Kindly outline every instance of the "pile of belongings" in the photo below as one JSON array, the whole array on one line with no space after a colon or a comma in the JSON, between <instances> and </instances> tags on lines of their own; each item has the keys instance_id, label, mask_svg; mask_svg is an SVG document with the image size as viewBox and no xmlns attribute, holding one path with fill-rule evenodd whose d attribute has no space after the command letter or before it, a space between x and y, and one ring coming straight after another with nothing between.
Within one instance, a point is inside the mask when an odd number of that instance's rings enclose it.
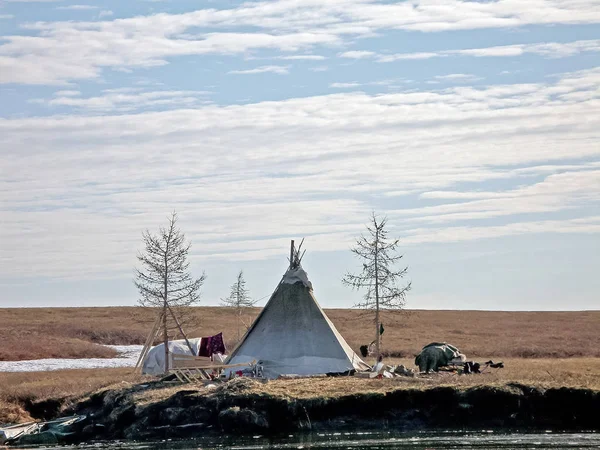
<instances>
[{"instance_id":1,"label":"pile of belongings","mask_svg":"<svg viewBox=\"0 0 600 450\"><path fill-rule=\"evenodd\" d=\"M32 422L8 426L0 426L0 445L15 444L20 446L27 445L54 445L71 443L82 429L85 424L86 416L80 415L67 417L45 422Z\"/></svg>"},{"instance_id":2,"label":"pile of belongings","mask_svg":"<svg viewBox=\"0 0 600 450\"><path fill-rule=\"evenodd\" d=\"M381 358L373 367L371 372L369 374L371 378L393 378L402 376L413 377L416 375L414 370L405 367L404 365L392 366L384 364Z\"/></svg>"},{"instance_id":3,"label":"pile of belongings","mask_svg":"<svg viewBox=\"0 0 600 450\"><path fill-rule=\"evenodd\" d=\"M262 378L263 376L263 361L258 361L258 363L254 362L255 363L249 363L248 367L230 372L229 378L239 377Z\"/></svg>"},{"instance_id":4,"label":"pile of belongings","mask_svg":"<svg viewBox=\"0 0 600 450\"><path fill-rule=\"evenodd\" d=\"M431 371L438 371L440 367L443 367L451 365L463 365L466 361L466 357L454 346L450 344L434 342L429 344L422 348L421 352L415 357L415 363L419 368L420 372L428 373Z\"/></svg>"}]
</instances>

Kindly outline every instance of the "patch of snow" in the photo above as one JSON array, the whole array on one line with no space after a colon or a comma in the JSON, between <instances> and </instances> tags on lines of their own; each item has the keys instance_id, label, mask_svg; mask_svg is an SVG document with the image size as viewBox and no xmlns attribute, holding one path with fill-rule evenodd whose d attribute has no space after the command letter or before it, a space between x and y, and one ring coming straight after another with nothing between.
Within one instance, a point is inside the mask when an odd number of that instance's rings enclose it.
<instances>
[{"instance_id":1,"label":"patch of snow","mask_svg":"<svg viewBox=\"0 0 600 450\"><path fill-rule=\"evenodd\" d=\"M125 367L134 367L141 352L143 347L142 345L107 345L107 347L114 348L118 353L117 358L96 358L68 359L62 358L19 361L0 361L0 372L25 372L48 371L70 369L112 368Z\"/></svg>"},{"instance_id":2,"label":"patch of snow","mask_svg":"<svg viewBox=\"0 0 600 450\"><path fill-rule=\"evenodd\" d=\"M308 278L307 272L303 270L302 266L299 266L295 269L291 269L286 272L283 278L282 282L288 284L294 284L298 282L302 282L304 286L305 286L311 290L313 289L312 284Z\"/></svg>"}]
</instances>

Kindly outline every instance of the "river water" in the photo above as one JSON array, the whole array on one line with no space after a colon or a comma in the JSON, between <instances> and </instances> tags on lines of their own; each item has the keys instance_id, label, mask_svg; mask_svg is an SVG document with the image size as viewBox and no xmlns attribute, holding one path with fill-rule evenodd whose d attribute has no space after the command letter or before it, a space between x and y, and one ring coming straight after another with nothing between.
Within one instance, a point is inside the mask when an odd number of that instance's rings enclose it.
<instances>
[{"instance_id":1,"label":"river water","mask_svg":"<svg viewBox=\"0 0 600 450\"><path fill-rule=\"evenodd\" d=\"M408 433L375 431L377 432L351 432L305 433L269 438L260 436L242 437L237 436L207 437L194 440L181 441L171 440L145 443L125 442L98 442L87 445L59 447L63 449L123 449L148 450L177 449L181 450L194 449L222 449L245 450L272 449L349 449L356 450L367 449L371 450L380 449L503 449L600 449L600 433L511 433L483 431L464 433L466 432Z\"/></svg>"},{"instance_id":2,"label":"river water","mask_svg":"<svg viewBox=\"0 0 600 450\"><path fill-rule=\"evenodd\" d=\"M113 358L94 358L72 359L61 358L15 361L0 361L0 372L30 372L47 371L71 369L114 368L123 367L134 367L142 350L143 346L139 345L108 345L106 346L117 350L117 357Z\"/></svg>"}]
</instances>

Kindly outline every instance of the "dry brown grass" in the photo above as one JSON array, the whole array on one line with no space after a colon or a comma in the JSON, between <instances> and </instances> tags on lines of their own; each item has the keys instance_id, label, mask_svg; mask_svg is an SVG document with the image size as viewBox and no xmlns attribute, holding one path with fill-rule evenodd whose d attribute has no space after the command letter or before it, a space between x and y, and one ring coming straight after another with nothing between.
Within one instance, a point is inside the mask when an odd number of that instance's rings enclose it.
<instances>
[{"instance_id":1,"label":"dry brown grass","mask_svg":"<svg viewBox=\"0 0 600 450\"><path fill-rule=\"evenodd\" d=\"M462 376L443 372L411 378L405 377L379 380L354 377L321 378L288 380L275 380L254 386L254 392L293 398L334 397L351 394L371 392L385 392L397 389L425 389L437 386L456 386L465 388L483 385L492 386L504 386L510 383L516 383L546 388L555 387L574 387L600 390L600 358L535 359L509 358L504 360L506 368L494 370L490 369L480 375ZM140 382L149 379L132 373L132 369L97 369L93 370L73 370L27 373L0 373L0 423L32 421L30 404L51 399L59 399L64 406L73 400L104 387L127 387L131 383ZM140 404L159 401L181 390L188 390L194 386L181 385L173 387L143 391L138 395ZM393 364L402 363L413 368L411 359L387 359L387 363Z\"/></svg>"},{"instance_id":2,"label":"dry brown grass","mask_svg":"<svg viewBox=\"0 0 600 450\"><path fill-rule=\"evenodd\" d=\"M430 342L441 341L452 343L470 358L485 358L491 355L498 357L522 357L531 358L600 356L600 346L598 346L598 326L600 322L600 311L568 312L501 312L479 311L410 311L406 314L400 313L390 313L384 314L383 322L386 330L383 336L384 348L391 356L403 357L412 356L419 352L422 346ZM346 310L327 310L328 314L350 344L355 348L371 336L371 325L365 320L360 320L359 312Z\"/></svg>"},{"instance_id":3,"label":"dry brown grass","mask_svg":"<svg viewBox=\"0 0 600 450\"><path fill-rule=\"evenodd\" d=\"M600 358L538 359L534 360L514 358L504 360L506 365L505 369L489 370L477 375L459 375L455 373L444 372L414 377L401 377L390 379L368 379L356 377L334 377L273 380L263 383L254 383L250 392L292 398L336 397L369 392L387 392L398 389L425 389L441 386L450 386L462 388L481 386L494 386L499 387L514 383L543 388L553 388L568 387L600 390ZM191 385L180 385L165 389L140 391L136 396L136 401L141 404L161 401L181 390L189 390ZM214 392L205 388L206 393ZM398 359L399 363L408 363ZM199 386L201 393L203 388Z\"/></svg>"},{"instance_id":4,"label":"dry brown grass","mask_svg":"<svg viewBox=\"0 0 600 450\"><path fill-rule=\"evenodd\" d=\"M385 333L383 337L384 351L391 356L408 357L417 353L423 345L433 341L446 341L454 344L470 358L505 357L545 358L552 357L600 357L597 332L600 321L600 311L568 312L498 312L476 311L410 311L406 313L384 313ZM66 308L0 309L0 339L3 343L0 353L0 360L10 360L55 357L108 357L113 355L113 351L94 344L143 344L153 321L153 312L131 307L108 307L104 308ZM195 327L189 327L187 331L190 337L208 336L223 331L228 347L234 347L236 331L233 311L227 308L202 307L195 310ZM354 350L372 339L372 321L362 310L332 309L325 311ZM245 319L249 324L260 310L256 308L248 313Z\"/></svg>"},{"instance_id":5,"label":"dry brown grass","mask_svg":"<svg viewBox=\"0 0 600 450\"><path fill-rule=\"evenodd\" d=\"M0 373L0 423L23 422L33 419L28 411L30 404L51 399L75 399L88 393L108 386L141 381L144 377L132 373L132 368L123 368L121 369L103 369L69 370L42 372L20 373Z\"/></svg>"}]
</instances>

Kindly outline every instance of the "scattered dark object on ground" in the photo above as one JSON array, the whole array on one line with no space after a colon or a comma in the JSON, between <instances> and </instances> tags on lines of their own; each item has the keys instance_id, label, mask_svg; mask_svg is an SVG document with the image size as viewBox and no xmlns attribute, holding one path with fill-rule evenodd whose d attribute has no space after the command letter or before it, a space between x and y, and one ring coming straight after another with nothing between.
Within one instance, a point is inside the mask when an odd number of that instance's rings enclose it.
<instances>
[{"instance_id":1,"label":"scattered dark object on ground","mask_svg":"<svg viewBox=\"0 0 600 450\"><path fill-rule=\"evenodd\" d=\"M504 365L502 361L495 363L491 360L489 360L484 364L492 368L504 368Z\"/></svg>"},{"instance_id":2,"label":"scattered dark object on ground","mask_svg":"<svg viewBox=\"0 0 600 450\"><path fill-rule=\"evenodd\" d=\"M349 370L344 372L332 372L326 373L326 376L329 377L351 376L353 376L356 374L356 370L354 369Z\"/></svg>"},{"instance_id":3,"label":"scattered dark object on ground","mask_svg":"<svg viewBox=\"0 0 600 450\"><path fill-rule=\"evenodd\" d=\"M467 361L469 362L465 362L463 368L463 374L481 373L480 371L480 367L481 367L479 363L471 361Z\"/></svg>"}]
</instances>

